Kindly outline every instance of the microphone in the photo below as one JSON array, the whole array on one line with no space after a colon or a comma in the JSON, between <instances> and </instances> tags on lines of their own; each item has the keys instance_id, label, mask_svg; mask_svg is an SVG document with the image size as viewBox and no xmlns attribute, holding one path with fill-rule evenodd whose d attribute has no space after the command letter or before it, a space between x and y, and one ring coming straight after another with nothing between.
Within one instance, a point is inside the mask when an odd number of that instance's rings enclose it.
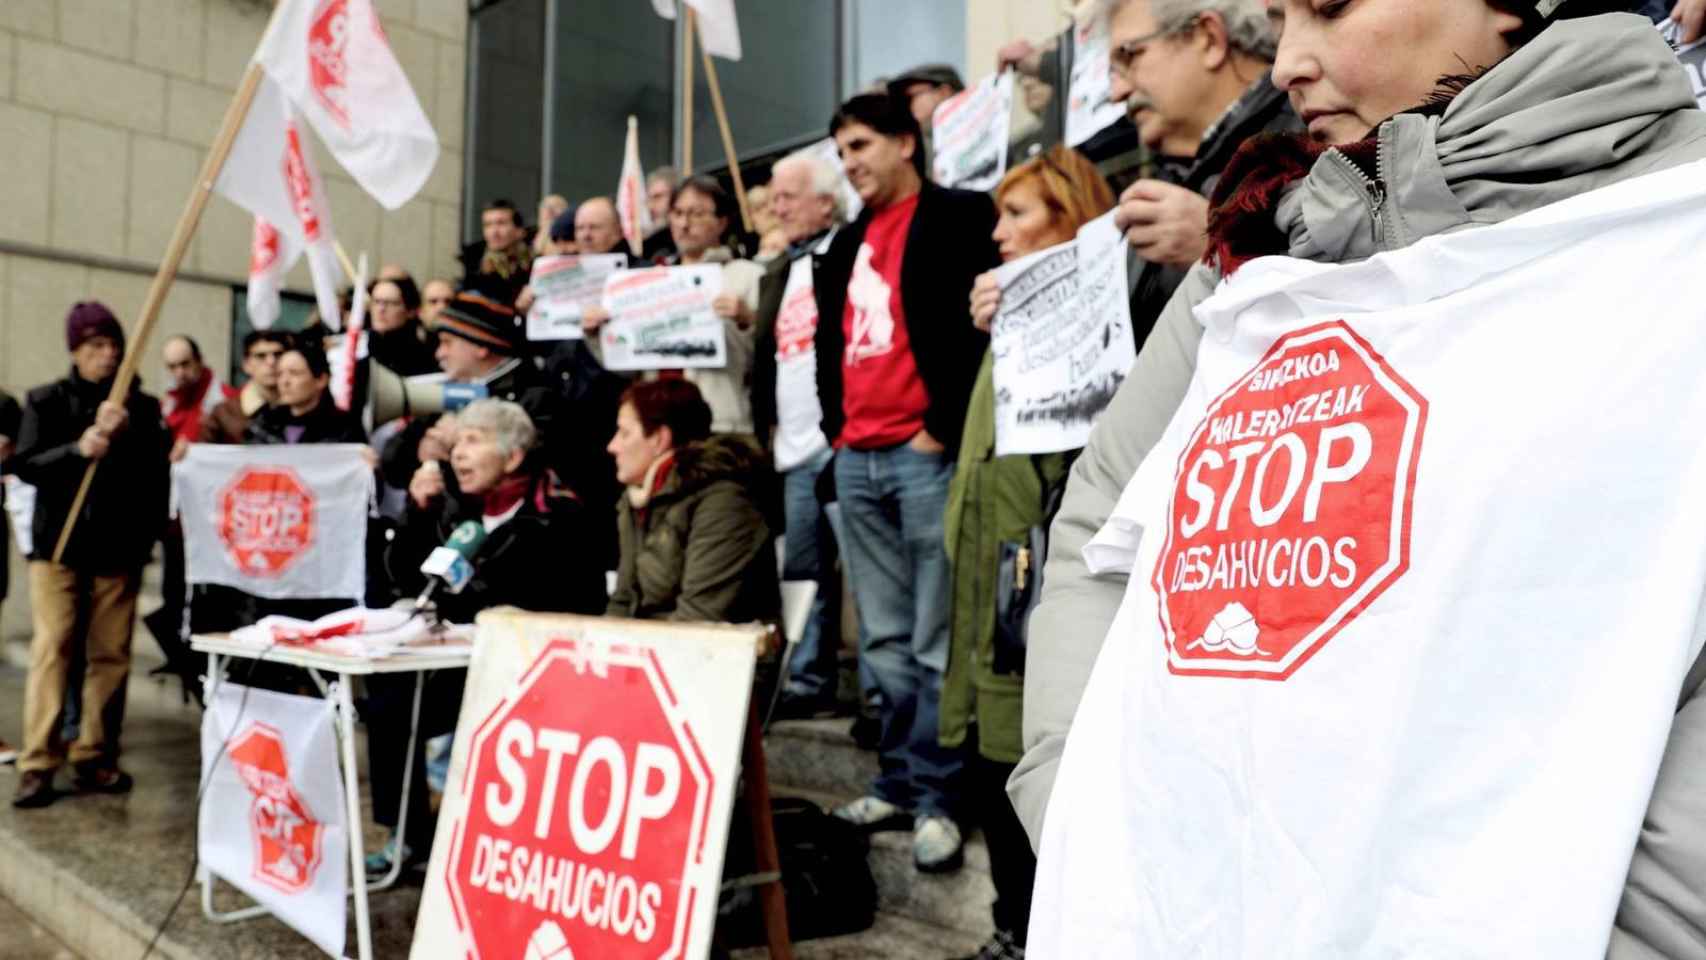
<instances>
[{"instance_id":1,"label":"microphone","mask_svg":"<svg viewBox=\"0 0 1706 960\"><path fill-rule=\"evenodd\" d=\"M418 613L426 609L433 595L441 585L454 594L459 594L471 580L474 570L472 559L487 538L487 531L479 521L465 521L453 531L444 544L434 549L420 567L420 571L429 577L428 583L417 598L413 609Z\"/></svg>"}]
</instances>

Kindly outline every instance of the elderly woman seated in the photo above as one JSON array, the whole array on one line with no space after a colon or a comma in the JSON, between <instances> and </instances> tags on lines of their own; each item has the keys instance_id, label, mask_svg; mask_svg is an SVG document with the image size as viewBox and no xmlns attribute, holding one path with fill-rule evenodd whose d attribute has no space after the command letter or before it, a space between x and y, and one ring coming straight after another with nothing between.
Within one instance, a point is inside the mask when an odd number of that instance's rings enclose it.
<instances>
[{"instance_id":1,"label":"elderly woman seated","mask_svg":"<svg viewBox=\"0 0 1706 960\"><path fill-rule=\"evenodd\" d=\"M727 623L774 622L780 613L773 521L760 506L772 500L762 490L772 481L765 456L749 438L733 435L710 436L711 412L696 386L684 380L667 379L633 384L621 397L615 434L607 449L616 459L618 481L628 488L617 509L620 555L617 583L608 607L608 615L644 619Z\"/></svg>"},{"instance_id":2,"label":"elderly woman seated","mask_svg":"<svg viewBox=\"0 0 1706 960\"><path fill-rule=\"evenodd\" d=\"M581 547L589 540L588 522L579 499L536 461L537 430L521 405L499 399L482 399L460 411L448 476L437 461L422 465L409 485L409 512L385 555L388 570L402 597L415 596L426 584L420 568L427 555L463 523L478 522L488 534L472 558L473 577L460 593L438 592L435 599L442 619L466 624L481 610L505 604L529 610L599 615L605 608L604 572ZM434 827L424 784L426 739L455 729L466 671L452 670L430 675L423 693L406 835L400 842L394 834L385 849L369 858L369 872L382 875L399 855L407 862L427 855ZM374 676L368 683L369 750L375 820L394 830L406 755L414 680Z\"/></svg>"}]
</instances>

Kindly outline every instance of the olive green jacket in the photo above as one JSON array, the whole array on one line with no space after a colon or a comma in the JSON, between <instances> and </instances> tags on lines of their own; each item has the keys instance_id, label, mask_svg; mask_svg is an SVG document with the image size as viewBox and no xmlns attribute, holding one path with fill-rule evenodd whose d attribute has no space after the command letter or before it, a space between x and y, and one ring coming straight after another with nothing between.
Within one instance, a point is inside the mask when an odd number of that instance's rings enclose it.
<instances>
[{"instance_id":1,"label":"olive green jacket","mask_svg":"<svg viewBox=\"0 0 1706 960\"><path fill-rule=\"evenodd\" d=\"M951 568L951 645L940 705L940 739L945 746L958 747L966 741L970 726L976 723L979 752L993 762L1016 764L1023 753L1021 736L1023 674L996 674L993 663L998 576L1002 542L1026 543L1032 527L1044 521L1044 482L1051 490L1064 483L1068 467L1064 455L996 457L994 393L991 356L986 352L970 401L944 521L946 546ZM1040 556L1031 576L1040 575Z\"/></svg>"},{"instance_id":2,"label":"olive green jacket","mask_svg":"<svg viewBox=\"0 0 1706 960\"><path fill-rule=\"evenodd\" d=\"M778 574L774 542L776 525L761 507L774 480L764 455L750 439L727 434L679 447L667 477L640 509L627 496L620 501L618 520L620 555L617 582L606 612L611 616L676 621L741 623L778 621L780 610Z\"/></svg>"}]
</instances>

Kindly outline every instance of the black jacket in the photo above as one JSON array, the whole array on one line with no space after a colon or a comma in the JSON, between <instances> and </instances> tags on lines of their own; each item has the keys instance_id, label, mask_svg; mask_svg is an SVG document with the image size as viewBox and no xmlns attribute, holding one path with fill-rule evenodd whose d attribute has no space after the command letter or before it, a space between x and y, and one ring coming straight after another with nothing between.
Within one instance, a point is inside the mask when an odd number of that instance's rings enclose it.
<instances>
[{"instance_id":1,"label":"black jacket","mask_svg":"<svg viewBox=\"0 0 1706 960\"><path fill-rule=\"evenodd\" d=\"M366 443L366 432L358 415L352 412L339 410L327 390L317 406L302 416L293 415L288 406L281 404L263 408L250 422L244 437L244 444L267 445L280 445L289 443L287 428L300 425L305 429L296 443Z\"/></svg>"},{"instance_id":2,"label":"black jacket","mask_svg":"<svg viewBox=\"0 0 1706 960\"><path fill-rule=\"evenodd\" d=\"M95 476L62 562L71 568L99 575L133 574L142 570L165 527L168 505L170 435L165 426L158 400L133 385L125 404L130 423L115 436ZM79 438L94 423L97 407L109 394L112 382L92 383L72 372L68 377L28 392L18 431L16 449L10 470L38 489L32 525L34 543L31 559L50 560L89 461L76 451Z\"/></svg>"},{"instance_id":3,"label":"black jacket","mask_svg":"<svg viewBox=\"0 0 1706 960\"><path fill-rule=\"evenodd\" d=\"M543 445L550 446L551 432L556 427L556 415L560 405L555 393L543 374L527 358L515 358L514 364L485 383L489 397L516 402L526 410L538 431ZM420 463L417 452L420 441L440 417L436 414L412 418L408 425L387 443L381 455L381 469L384 480L392 486L405 489Z\"/></svg>"},{"instance_id":4,"label":"black jacket","mask_svg":"<svg viewBox=\"0 0 1706 960\"><path fill-rule=\"evenodd\" d=\"M909 342L929 399L924 428L952 453L959 443L967 404L988 344L988 336L972 326L969 308L969 294L977 276L1000 265L999 249L992 237L998 214L990 195L924 184L909 231L902 263L900 295ZM843 388L844 318L847 286L873 212L867 208L858 220L836 236L828 251L815 262L815 294L820 317L816 343L819 395L824 411L823 431L832 442L839 437L844 423Z\"/></svg>"},{"instance_id":5,"label":"black jacket","mask_svg":"<svg viewBox=\"0 0 1706 960\"><path fill-rule=\"evenodd\" d=\"M438 373L440 369L435 356L437 343L436 336L425 330L418 320L411 319L404 326L385 333L369 333L369 352L371 360L404 377Z\"/></svg>"},{"instance_id":6,"label":"black jacket","mask_svg":"<svg viewBox=\"0 0 1706 960\"><path fill-rule=\"evenodd\" d=\"M759 285L758 307L754 323L754 356L749 380L755 438L765 450L773 450L773 431L778 422L776 391L777 368L775 356L776 346L775 325L793 264L797 257L781 256L767 264ZM809 248L799 256L811 256Z\"/></svg>"},{"instance_id":7,"label":"black jacket","mask_svg":"<svg viewBox=\"0 0 1706 960\"><path fill-rule=\"evenodd\" d=\"M578 546L587 539L586 515L579 500L546 473L532 476L530 490L517 513L490 533L473 558L474 577L459 595L440 590L435 598L441 616L453 622L470 623L479 611L506 604L533 611L574 613L597 616L605 612L605 567ZM426 584L419 567L435 547L442 545L461 522L481 520L479 500L446 498L434 508L424 511L412 505L385 554L385 567L400 597L414 597Z\"/></svg>"}]
</instances>

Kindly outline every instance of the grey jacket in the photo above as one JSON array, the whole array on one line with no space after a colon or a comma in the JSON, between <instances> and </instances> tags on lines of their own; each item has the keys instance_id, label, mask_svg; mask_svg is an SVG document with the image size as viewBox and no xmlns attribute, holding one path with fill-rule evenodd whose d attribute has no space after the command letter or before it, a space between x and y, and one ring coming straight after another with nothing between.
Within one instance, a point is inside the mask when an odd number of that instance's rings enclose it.
<instances>
[{"instance_id":1,"label":"grey jacket","mask_svg":"<svg viewBox=\"0 0 1706 960\"><path fill-rule=\"evenodd\" d=\"M1305 179L1289 187L1274 216L1292 256L1324 262L1351 262L1414 243L1423 237L1498 222L1578 194L1706 157L1706 121L1675 58L1648 21L1626 14L1558 22L1466 88L1439 115L1402 114L1378 127L1378 185L1335 150L1322 155ZM1041 839L1044 814L1071 722L1124 591L1125 577L1089 575L1080 551L1110 514L1137 465L1161 435L1191 380L1201 331L1191 311L1213 291L1219 276L1199 265L1177 290L1075 467L1051 535L1043 597L1031 623L1025 694L1025 755L1009 783L1009 794L1034 843ZM1631 870L1608 955L1615 959L1706 957L1706 749L1706 696L1698 695L1706 661L1689 673ZM1645 278L1607 277L1607 283L1645 282Z\"/></svg>"}]
</instances>

